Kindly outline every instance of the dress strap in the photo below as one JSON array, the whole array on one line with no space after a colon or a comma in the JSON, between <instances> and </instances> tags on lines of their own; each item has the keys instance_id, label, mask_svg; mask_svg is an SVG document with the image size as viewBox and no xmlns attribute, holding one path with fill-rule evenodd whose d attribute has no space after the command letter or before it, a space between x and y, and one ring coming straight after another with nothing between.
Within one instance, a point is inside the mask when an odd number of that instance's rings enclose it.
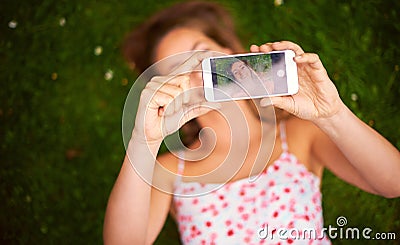
<instances>
[{"instance_id":1,"label":"dress strap","mask_svg":"<svg viewBox=\"0 0 400 245\"><path fill-rule=\"evenodd\" d=\"M283 152L288 152L288 147L286 135L286 125L285 121L281 121L279 127L280 125L280 133L281 145Z\"/></svg>"}]
</instances>

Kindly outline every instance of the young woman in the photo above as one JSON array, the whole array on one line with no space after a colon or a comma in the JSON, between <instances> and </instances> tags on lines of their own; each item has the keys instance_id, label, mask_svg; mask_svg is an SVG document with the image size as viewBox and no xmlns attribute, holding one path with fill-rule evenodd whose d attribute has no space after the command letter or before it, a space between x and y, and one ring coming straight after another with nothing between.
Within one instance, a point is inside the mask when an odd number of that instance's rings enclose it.
<instances>
[{"instance_id":1,"label":"young woman","mask_svg":"<svg viewBox=\"0 0 400 245\"><path fill-rule=\"evenodd\" d=\"M400 193L397 177L400 173L400 152L380 135L357 118L344 104L317 55L305 52L296 44L284 41L250 46L251 52L269 52L275 50L292 49L296 54L295 61L298 66L300 90L296 95L255 101L247 100L225 102L215 106L201 102L194 108L182 114L183 107L193 99L190 90L202 86L201 78L197 72L181 73L197 66L206 53L195 54L170 75L151 78L141 95L135 125L124 162L109 199L104 226L104 240L106 244L151 244L157 237L169 212L175 217L183 244L249 244L293 242L317 244L330 244L329 239L321 233L323 227L320 186L323 169L327 168L340 178L368 192L388 197L398 197ZM219 6L208 2L186 2L173 6L158 13L136 30L126 39L125 54L133 66L141 72L154 63L177 53L196 50L210 50L230 54L244 52L235 34L230 16ZM312 237L307 240L283 240L272 232L269 237L271 241L259 238L258 229L266 227L270 230L282 228L303 230L315 228L318 237ZM168 152L155 157L165 136L183 125L186 149L176 152ZM176 122L175 129L166 130L164 126ZM249 176L256 176L255 180L249 182Z\"/></svg>"},{"instance_id":2,"label":"young woman","mask_svg":"<svg viewBox=\"0 0 400 245\"><path fill-rule=\"evenodd\" d=\"M283 93L288 91L275 91L274 84L272 80L271 71L265 71L259 72L254 69L250 66L246 60L241 60L237 59L239 60L234 61L228 66L229 72L231 78L234 83L234 92L228 91L228 95L232 95L237 98L237 96L247 97L246 95L250 94L254 96L261 96L266 94L279 93L277 92ZM225 87L223 91L226 91Z\"/></svg>"}]
</instances>

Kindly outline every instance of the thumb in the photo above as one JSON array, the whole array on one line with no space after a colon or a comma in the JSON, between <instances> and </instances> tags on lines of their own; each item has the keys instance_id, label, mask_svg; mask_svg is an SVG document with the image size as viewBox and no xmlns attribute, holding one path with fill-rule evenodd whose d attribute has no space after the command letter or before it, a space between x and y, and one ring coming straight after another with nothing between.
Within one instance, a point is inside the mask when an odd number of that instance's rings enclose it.
<instances>
[{"instance_id":1,"label":"thumb","mask_svg":"<svg viewBox=\"0 0 400 245\"><path fill-rule=\"evenodd\" d=\"M295 102L293 97L291 96L276 96L278 97L273 97L269 98L271 104L278 108L282 109L290 113L294 114L295 112ZM267 105L263 105L263 100L260 103L261 106L265 106ZM264 104L265 104L268 102L266 101Z\"/></svg>"}]
</instances>

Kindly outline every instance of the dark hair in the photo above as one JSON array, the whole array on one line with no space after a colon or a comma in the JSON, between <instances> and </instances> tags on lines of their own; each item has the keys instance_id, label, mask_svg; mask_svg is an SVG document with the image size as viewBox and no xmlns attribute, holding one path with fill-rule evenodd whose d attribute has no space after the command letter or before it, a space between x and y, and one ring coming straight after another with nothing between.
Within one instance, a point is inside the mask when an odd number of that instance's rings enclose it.
<instances>
[{"instance_id":1,"label":"dark hair","mask_svg":"<svg viewBox=\"0 0 400 245\"><path fill-rule=\"evenodd\" d=\"M243 60L237 59L233 61L228 65L227 69L226 73L227 71L227 76L231 79L235 80L236 82L236 78L233 72L232 71L233 64L238 63L236 62L241 62L245 64L249 69L252 69L248 61L244 59Z\"/></svg>"},{"instance_id":2,"label":"dark hair","mask_svg":"<svg viewBox=\"0 0 400 245\"><path fill-rule=\"evenodd\" d=\"M149 67L154 61L155 50L160 40L168 33L172 30L179 27L188 27L197 29L222 46L230 49L235 53L244 51L239 39L235 32L233 21L230 15L222 6L215 3L200 1L190 1L176 4L153 15L150 19L128 34L123 44L122 51L124 56L132 68L141 73Z\"/></svg>"},{"instance_id":3,"label":"dark hair","mask_svg":"<svg viewBox=\"0 0 400 245\"><path fill-rule=\"evenodd\" d=\"M240 41L236 34L232 18L228 12L219 4L203 1L190 1L176 4L171 6L156 13L146 21L129 33L125 39L122 48L123 55L128 62L131 68L140 73L144 71L155 62L154 58L157 46L162 38L171 31L177 28L182 27L194 28L200 31L223 47L231 49L235 53L243 52L244 50ZM182 142L187 146L191 145L201 129L195 118L185 124L181 129L183 133Z\"/></svg>"},{"instance_id":4,"label":"dark hair","mask_svg":"<svg viewBox=\"0 0 400 245\"><path fill-rule=\"evenodd\" d=\"M155 62L154 57L157 46L162 38L171 31L177 28L182 27L194 28L200 31L223 47L231 49L235 53L242 53L244 49L235 31L233 20L230 14L220 5L205 1L189 1L176 4L169 7L158 12L127 35L122 46L122 52L130 67L140 73L144 71ZM200 130L200 126L194 118L185 124L181 129L183 133L182 142L188 147L197 138ZM249 100L249 105L254 107L253 103Z\"/></svg>"}]
</instances>

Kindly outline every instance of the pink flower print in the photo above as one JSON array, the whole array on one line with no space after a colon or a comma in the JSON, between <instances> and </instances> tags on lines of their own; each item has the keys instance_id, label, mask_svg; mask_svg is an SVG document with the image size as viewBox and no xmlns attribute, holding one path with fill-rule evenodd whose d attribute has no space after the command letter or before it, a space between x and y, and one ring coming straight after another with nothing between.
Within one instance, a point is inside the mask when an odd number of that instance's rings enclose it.
<instances>
[{"instance_id":1,"label":"pink flower print","mask_svg":"<svg viewBox=\"0 0 400 245\"><path fill-rule=\"evenodd\" d=\"M213 216L217 216L219 213L217 210L213 210Z\"/></svg>"},{"instance_id":2,"label":"pink flower print","mask_svg":"<svg viewBox=\"0 0 400 245\"><path fill-rule=\"evenodd\" d=\"M247 229L246 231L246 235L247 234L251 236L255 233L254 232L252 229Z\"/></svg>"},{"instance_id":3,"label":"pink flower print","mask_svg":"<svg viewBox=\"0 0 400 245\"><path fill-rule=\"evenodd\" d=\"M263 200L261 204L261 206L262 208L266 208L268 205L267 201Z\"/></svg>"},{"instance_id":4,"label":"pink flower print","mask_svg":"<svg viewBox=\"0 0 400 245\"><path fill-rule=\"evenodd\" d=\"M180 225L179 228L180 231L182 232L186 231L187 227L186 229L186 225Z\"/></svg>"},{"instance_id":5,"label":"pink flower print","mask_svg":"<svg viewBox=\"0 0 400 245\"><path fill-rule=\"evenodd\" d=\"M245 198L244 201L245 202L249 202L253 203L257 200L256 199L255 197L247 197L249 198Z\"/></svg>"},{"instance_id":6,"label":"pink flower print","mask_svg":"<svg viewBox=\"0 0 400 245\"><path fill-rule=\"evenodd\" d=\"M275 185L275 182L272 180L271 180L268 185L270 186L268 187L271 187Z\"/></svg>"},{"instance_id":7,"label":"pink flower print","mask_svg":"<svg viewBox=\"0 0 400 245\"><path fill-rule=\"evenodd\" d=\"M197 236L201 235L201 231L199 230L198 229L194 224L191 228L191 238L195 238Z\"/></svg>"},{"instance_id":8,"label":"pink flower print","mask_svg":"<svg viewBox=\"0 0 400 245\"><path fill-rule=\"evenodd\" d=\"M293 176L293 174L289 172L287 172L285 173L286 177L292 178Z\"/></svg>"}]
</instances>

